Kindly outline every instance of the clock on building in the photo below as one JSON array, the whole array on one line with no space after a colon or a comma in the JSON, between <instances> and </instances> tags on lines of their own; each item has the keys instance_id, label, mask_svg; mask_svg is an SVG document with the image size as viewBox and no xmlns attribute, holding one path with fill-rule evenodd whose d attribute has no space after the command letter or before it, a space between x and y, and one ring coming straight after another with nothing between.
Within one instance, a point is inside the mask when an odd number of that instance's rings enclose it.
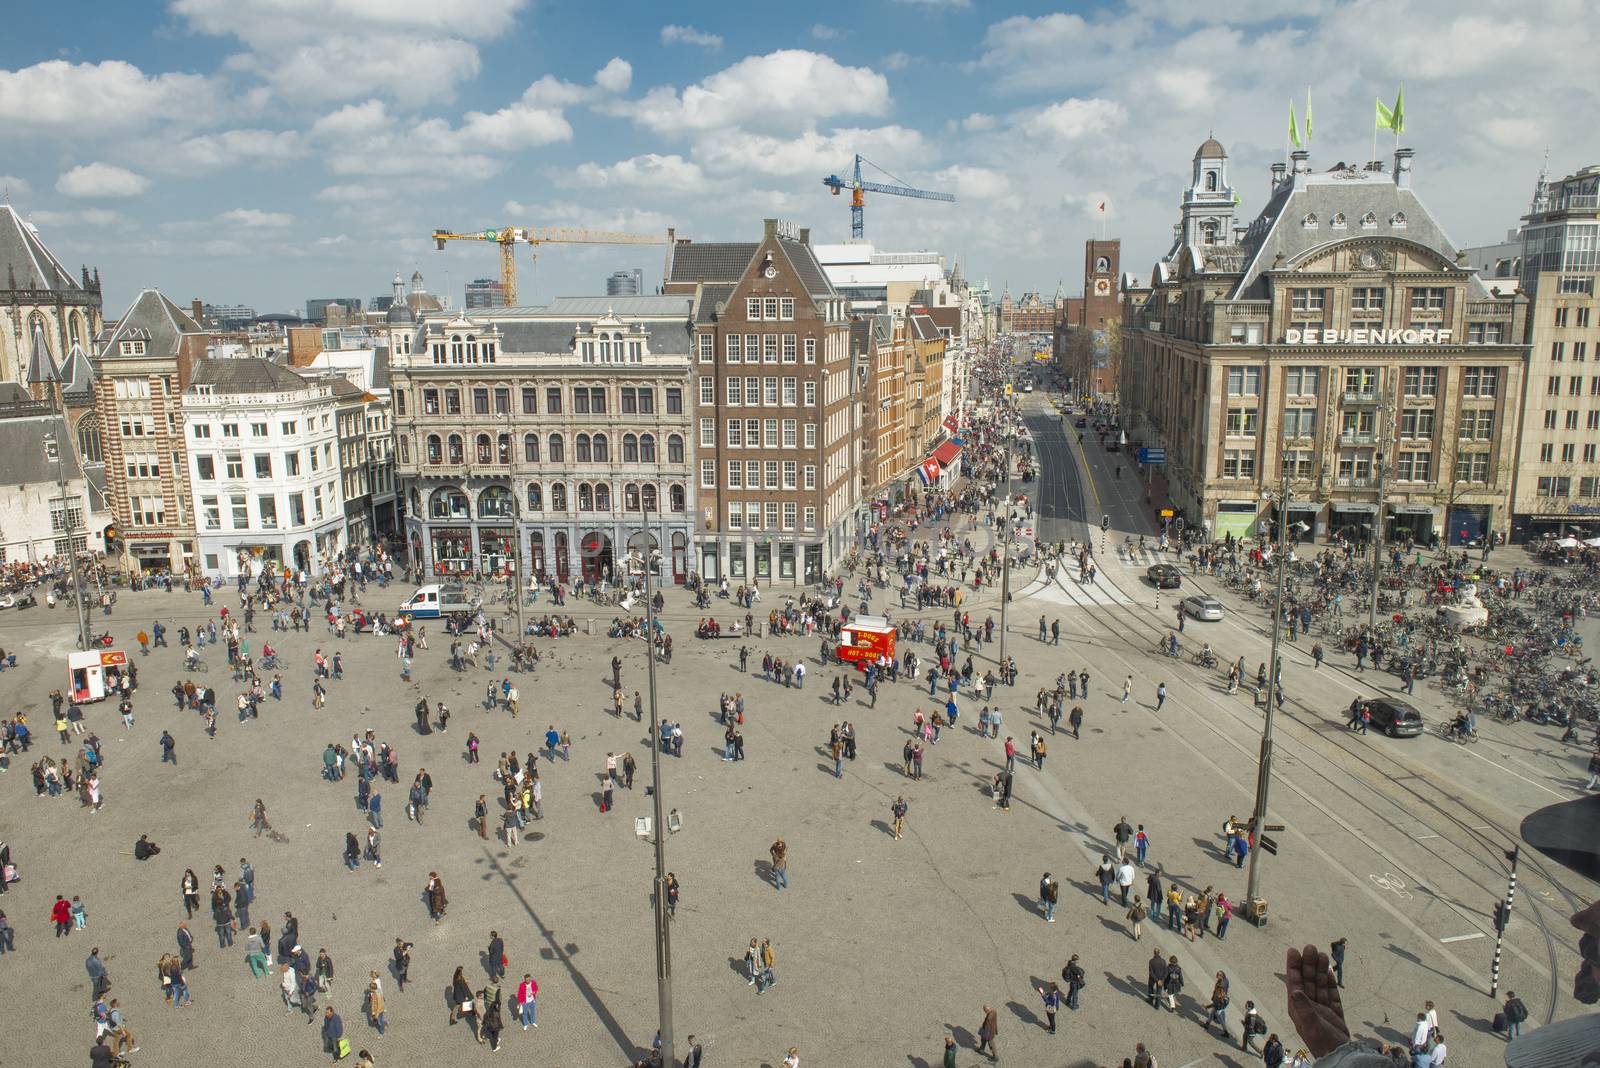
<instances>
[{"instance_id":1,"label":"clock on building","mask_svg":"<svg viewBox=\"0 0 1600 1068\"><path fill-rule=\"evenodd\" d=\"M775 278L778 272L776 267L770 264L769 264L763 272L766 278L770 279Z\"/></svg>"},{"instance_id":2,"label":"clock on building","mask_svg":"<svg viewBox=\"0 0 1600 1068\"><path fill-rule=\"evenodd\" d=\"M1109 279L1103 278L1094 279L1093 289L1095 296L1104 296L1110 294L1110 283Z\"/></svg>"}]
</instances>

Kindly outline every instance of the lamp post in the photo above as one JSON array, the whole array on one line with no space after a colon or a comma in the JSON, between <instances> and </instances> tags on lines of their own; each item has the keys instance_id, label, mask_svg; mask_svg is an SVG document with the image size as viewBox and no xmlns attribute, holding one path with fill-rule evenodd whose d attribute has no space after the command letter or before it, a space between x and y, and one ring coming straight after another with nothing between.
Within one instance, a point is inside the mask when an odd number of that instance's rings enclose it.
<instances>
[{"instance_id":1,"label":"lamp post","mask_svg":"<svg viewBox=\"0 0 1600 1068\"><path fill-rule=\"evenodd\" d=\"M524 603L526 594L523 588L522 576L526 570L523 565L522 544L522 519L521 508L524 491L517 481L515 454L517 446L512 429L512 421L509 412L501 416L506 422L507 456L512 494L513 550L509 564L517 632L517 636L513 648L513 660L525 641Z\"/></svg>"},{"instance_id":2,"label":"lamp post","mask_svg":"<svg viewBox=\"0 0 1600 1068\"><path fill-rule=\"evenodd\" d=\"M1369 603L1369 635L1375 639L1382 557L1382 546L1384 534L1385 487L1386 475L1386 445L1392 445L1392 433L1395 408L1380 403L1378 412L1385 417L1384 426L1378 429L1377 439L1378 445L1374 455L1374 464L1377 483L1376 510L1373 523L1373 572Z\"/></svg>"},{"instance_id":3,"label":"lamp post","mask_svg":"<svg viewBox=\"0 0 1600 1068\"><path fill-rule=\"evenodd\" d=\"M658 548L647 552L644 567L647 626L647 684L649 696L654 845L654 909L656 969L661 1063L665 1066L675 1065L672 1006L672 975L665 856L665 838L667 829L664 821L660 764L660 739L657 698L654 589L652 578L661 556ZM645 511L645 532L649 534L651 513Z\"/></svg>"},{"instance_id":4,"label":"lamp post","mask_svg":"<svg viewBox=\"0 0 1600 1068\"><path fill-rule=\"evenodd\" d=\"M1247 917L1259 925L1265 916L1265 903L1259 899L1259 868L1268 802L1273 746L1273 726L1276 698L1279 687L1279 651L1286 575L1289 490L1289 467L1284 464L1278 500L1279 514L1276 571L1276 588L1266 696L1266 703L1252 821L1255 840L1250 856L1245 905Z\"/></svg>"},{"instance_id":5,"label":"lamp post","mask_svg":"<svg viewBox=\"0 0 1600 1068\"><path fill-rule=\"evenodd\" d=\"M67 495L65 467L67 442L63 440L62 431L66 421L65 406L60 395L59 374L47 353L46 360L50 365L50 392L52 423L58 476L58 496L62 513L62 526L68 548L69 568L73 586L75 615L79 631L79 648L86 650L90 647L87 620L87 607L84 602L86 592L81 584L74 525Z\"/></svg>"},{"instance_id":6,"label":"lamp post","mask_svg":"<svg viewBox=\"0 0 1600 1068\"><path fill-rule=\"evenodd\" d=\"M1009 583L1011 540L1011 473L1012 469L1011 438L1006 438L1005 461L1005 496L1001 528L1002 542L1002 562L1000 639L998 654L998 661L1003 678L1004 671L1009 595Z\"/></svg>"}]
</instances>

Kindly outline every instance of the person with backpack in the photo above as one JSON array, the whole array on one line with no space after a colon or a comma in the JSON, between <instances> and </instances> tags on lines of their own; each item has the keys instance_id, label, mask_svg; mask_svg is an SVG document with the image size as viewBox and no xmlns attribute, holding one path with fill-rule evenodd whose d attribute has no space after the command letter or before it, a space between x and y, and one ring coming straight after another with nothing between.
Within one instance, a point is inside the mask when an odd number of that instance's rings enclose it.
<instances>
[{"instance_id":1,"label":"person with backpack","mask_svg":"<svg viewBox=\"0 0 1600 1068\"><path fill-rule=\"evenodd\" d=\"M893 836L896 841L901 840L903 832L904 822L908 810L908 806L903 796L898 796L891 806Z\"/></svg>"},{"instance_id":2,"label":"person with backpack","mask_svg":"<svg viewBox=\"0 0 1600 1068\"><path fill-rule=\"evenodd\" d=\"M1174 955L1169 957L1163 987L1169 1011L1176 1011L1176 997L1182 991L1184 983L1182 970L1177 957Z\"/></svg>"},{"instance_id":3,"label":"person with backpack","mask_svg":"<svg viewBox=\"0 0 1600 1068\"><path fill-rule=\"evenodd\" d=\"M1226 1012L1229 1002L1229 982L1224 972L1219 970L1216 974L1216 980L1211 994L1204 1026L1208 1033L1212 1024L1216 1023L1222 1031L1223 1037L1227 1036Z\"/></svg>"},{"instance_id":4,"label":"person with backpack","mask_svg":"<svg viewBox=\"0 0 1600 1068\"><path fill-rule=\"evenodd\" d=\"M1267 1030L1265 1022L1258 1012L1253 1001L1247 1001L1243 1021L1243 1030L1241 1042L1241 1050L1245 1052L1256 1052L1251 1041L1257 1036L1266 1034Z\"/></svg>"},{"instance_id":5,"label":"person with backpack","mask_svg":"<svg viewBox=\"0 0 1600 1068\"><path fill-rule=\"evenodd\" d=\"M1508 991L1503 1008L1506 1035L1508 1042L1520 1036L1522 1024L1528 1019L1528 1011L1525 1005L1514 992Z\"/></svg>"},{"instance_id":6,"label":"person with backpack","mask_svg":"<svg viewBox=\"0 0 1600 1068\"><path fill-rule=\"evenodd\" d=\"M1047 922L1054 923L1054 909L1059 900L1059 883L1052 878L1048 871L1042 877L1039 889L1040 904L1041 910Z\"/></svg>"}]
</instances>

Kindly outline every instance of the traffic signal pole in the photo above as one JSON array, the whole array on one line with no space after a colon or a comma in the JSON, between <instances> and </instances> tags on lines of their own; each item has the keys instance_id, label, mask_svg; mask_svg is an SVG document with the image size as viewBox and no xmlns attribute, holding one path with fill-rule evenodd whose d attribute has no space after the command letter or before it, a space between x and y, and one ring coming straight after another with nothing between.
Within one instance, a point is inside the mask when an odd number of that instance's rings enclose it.
<instances>
[{"instance_id":1,"label":"traffic signal pole","mask_svg":"<svg viewBox=\"0 0 1600 1068\"><path fill-rule=\"evenodd\" d=\"M1496 907L1497 913L1495 917L1496 941L1492 966L1492 974L1490 996L1496 998L1500 979L1500 969L1504 934L1510 920L1516 887L1516 870L1521 846L1517 846L1508 854L1511 865L1507 892L1503 901L1498 903Z\"/></svg>"}]
</instances>

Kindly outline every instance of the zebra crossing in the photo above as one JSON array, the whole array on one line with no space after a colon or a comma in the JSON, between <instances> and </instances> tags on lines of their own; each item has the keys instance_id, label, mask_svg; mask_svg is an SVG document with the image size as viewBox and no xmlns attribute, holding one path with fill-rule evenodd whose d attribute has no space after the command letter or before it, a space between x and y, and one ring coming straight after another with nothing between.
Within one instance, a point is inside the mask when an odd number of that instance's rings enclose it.
<instances>
[{"instance_id":1,"label":"zebra crossing","mask_svg":"<svg viewBox=\"0 0 1600 1068\"><path fill-rule=\"evenodd\" d=\"M1104 607L1132 604L1133 600L1103 576L1098 574L1093 583L1079 583L1075 572L1069 575L1063 570L1058 573L1053 581L1045 580L1042 575L1032 583L1020 594L1020 598L1071 607Z\"/></svg>"}]
</instances>

